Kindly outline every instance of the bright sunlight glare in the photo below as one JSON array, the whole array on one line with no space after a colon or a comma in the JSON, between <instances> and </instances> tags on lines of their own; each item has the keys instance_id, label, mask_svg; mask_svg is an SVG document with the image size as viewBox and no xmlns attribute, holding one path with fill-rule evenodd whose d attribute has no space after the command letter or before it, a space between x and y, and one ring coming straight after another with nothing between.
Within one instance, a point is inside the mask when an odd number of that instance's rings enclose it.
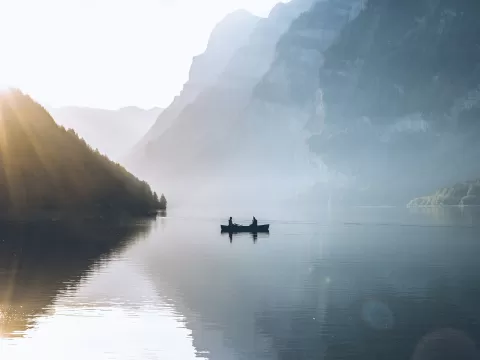
<instances>
[{"instance_id":1,"label":"bright sunlight glare","mask_svg":"<svg viewBox=\"0 0 480 360\"><path fill-rule=\"evenodd\" d=\"M0 80L20 88L45 104L55 106L74 105L107 108L117 108L125 106L137 106L148 108L155 106L166 107L179 92L187 79L192 57L204 51L211 31L218 22L232 11L243 8L259 16L266 16L278 0L93 0L0 0L0 32L2 36L2 55L0 59Z\"/></svg>"}]
</instances>

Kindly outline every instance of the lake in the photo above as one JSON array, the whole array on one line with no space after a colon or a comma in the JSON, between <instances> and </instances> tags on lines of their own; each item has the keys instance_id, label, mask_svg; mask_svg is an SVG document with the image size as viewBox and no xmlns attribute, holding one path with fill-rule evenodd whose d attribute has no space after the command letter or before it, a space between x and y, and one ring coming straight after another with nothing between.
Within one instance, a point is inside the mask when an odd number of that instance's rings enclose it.
<instances>
[{"instance_id":1,"label":"lake","mask_svg":"<svg viewBox=\"0 0 480 360\"><path fill-rule=\"evenodd\" d=\"M196 213L173 212L164 218L125 224L40 224L0 226L0 316L1 322L0 357L7 359L248 359L415 359L478 359L477 349L480 338L480 218L478 209L430 209L356 208L349 211L283 212L277 209L249 214L243 211L225 213L210 210ZM261 223L270 222L270 234L229 236L220 234L219 225L232 215L237 222L246 223L254 214Z\"/></svg>"}]
</instances>

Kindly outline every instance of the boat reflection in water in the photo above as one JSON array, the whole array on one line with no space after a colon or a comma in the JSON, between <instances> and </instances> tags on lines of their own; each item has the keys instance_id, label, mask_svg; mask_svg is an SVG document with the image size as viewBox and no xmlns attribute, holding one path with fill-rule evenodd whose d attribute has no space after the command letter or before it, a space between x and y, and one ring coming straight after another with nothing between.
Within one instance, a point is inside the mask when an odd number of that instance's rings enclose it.
<instances>
[{"instance_id":1,"label":"boat reflection in water","mask_svg":"<svg viewBox=\"0 0 480 360\"><path fill-rule=\"evenodd\" d=\"M249 233L252 237L254 245L256 243L258 238L258 234L265 234L269 235L269 230L270 224L259 225L256 223L256 219L254 218L255 223L250 225L239 225L237 224L221 225L221 234L229 234L230 243L234 242L233 241L233 235L244 234ZM230 218L230 224L232 219Z\"/></svg>"},{"instance_id":2,"label":"boat reflection in water","mask_svg":"<svg viewBox=\"0 0 480 360\"><path fill-rule=\"evenodd\" d=\"M252 239L254 244L256 244L260 235L261 240L262 239L270 237L269 236L269 232L262 233L254 232L247 233L245 232L241 233L227 232L223 232L220 234L224 235L228 235L231 244L232 242L233 244L233 238L240 238L238 239L246 238L248 235Z\"/></svg>"}]
</instances>

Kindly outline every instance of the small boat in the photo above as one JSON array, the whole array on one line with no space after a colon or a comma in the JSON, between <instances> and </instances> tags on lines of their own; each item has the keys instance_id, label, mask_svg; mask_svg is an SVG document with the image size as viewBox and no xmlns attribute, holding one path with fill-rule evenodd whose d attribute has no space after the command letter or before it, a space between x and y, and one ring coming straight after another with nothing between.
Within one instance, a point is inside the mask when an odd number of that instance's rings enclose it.
<instances>
[{"instance_id":1,"label":"small boat","mask_svg":"<svg viewBox=\"0 0 480 360\"><path fill-rule=\"evenodd\" d=\"M250 226L235 225L231 226L225 225L221 225L221 230L222 232L235 233L242 233L240 232L248 233L246 232L252 233L256 233L269 232L269 224L264 224L266 225L259 225L255 226L249 225Z\"/></svg>"}]
</instances>

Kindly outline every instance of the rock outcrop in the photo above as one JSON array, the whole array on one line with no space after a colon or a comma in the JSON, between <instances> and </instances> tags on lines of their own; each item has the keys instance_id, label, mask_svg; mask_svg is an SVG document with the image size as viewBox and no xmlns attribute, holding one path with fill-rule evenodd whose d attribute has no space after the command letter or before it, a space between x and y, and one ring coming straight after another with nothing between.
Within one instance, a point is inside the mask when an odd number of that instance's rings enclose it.
<instances>
[{"instance_id":1,"label":"rock outcrop","mask_svg":"<svg viewBox=\"0 0 480 360\"><path fill-rule=\"evenodd\" d=\"M479 2L468 0L429 1L425 0L370 0L361 14L344 29L340 38L326 52L324 65L319 67L317 111L309 122L309 128L316 133L310 140L311 149L318 154L329 169L347 175L349 182L347 192L346 201L355 204L404 204L410 199L444 185L478 177L480 166L476 165L480 149L478 145L479 123L480 48L478 42L480 27L475 15L480 9Z\"/></svg>"},{"instance_id":2,"label":"rock outcrop","mask_svg":"<svg viewBox=\"0 0 480 360\"><path fill-rule=\"evenodd\" d=\"M429 196L425 196L413 199L409 202L408 207L438 206L480 206L480 180L476 180L462 183L458 183L451 187L447 187L437 190L435 194Z\"/></svg>"}]
</instances>

